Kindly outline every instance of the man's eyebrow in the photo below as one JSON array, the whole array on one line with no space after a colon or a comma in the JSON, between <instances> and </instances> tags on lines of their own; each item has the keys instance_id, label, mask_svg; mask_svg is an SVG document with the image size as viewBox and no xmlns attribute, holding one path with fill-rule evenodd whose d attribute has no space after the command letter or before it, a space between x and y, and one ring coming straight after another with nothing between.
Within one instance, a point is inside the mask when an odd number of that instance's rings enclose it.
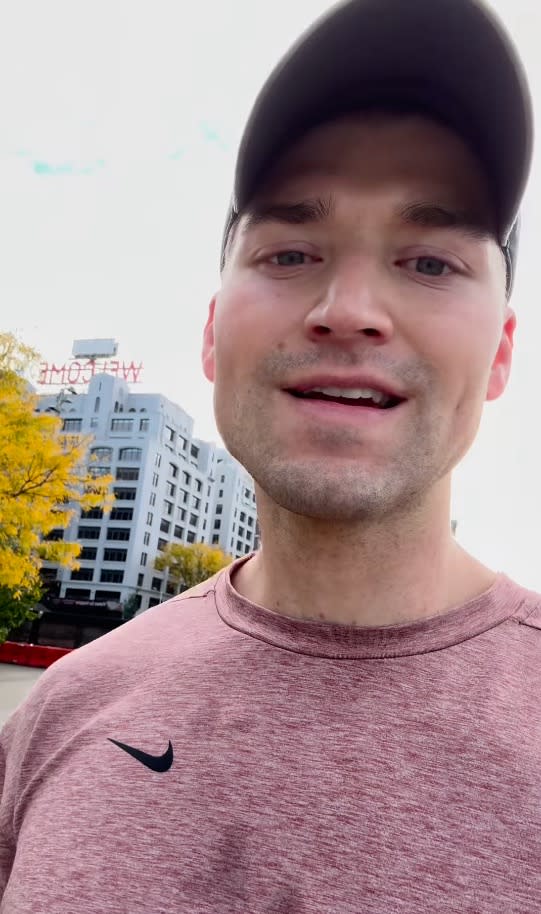
<instances>
[{"instance_id":1,"label":"man's eyebrow","mask_svg":"<svg viewBox=\"0 0 541 914\"><path fill-rule=\"evenodd\" d=\"M484 220L473 213L437 204L421 202L411 204L400 210L398 214L400 220L407 224L430 228L448 228L453 229L467 236L480 240L494 240L496 236L495 230L488 224L488 220Z\"/></svg>"},{"instance_id":2,"label":"man's eyebrow","mask_svg":"<svg viewBox=\"0 0 541 914\"><path fill-rule=\"evenodd\" d=\"M293 225L299 225L324 221L332 214L333 206L331 199L312 198L295 202L287 203L254 201L245 209L243 231L246 232L259 225L275 222Z\"/></svg>"}]
</instances>

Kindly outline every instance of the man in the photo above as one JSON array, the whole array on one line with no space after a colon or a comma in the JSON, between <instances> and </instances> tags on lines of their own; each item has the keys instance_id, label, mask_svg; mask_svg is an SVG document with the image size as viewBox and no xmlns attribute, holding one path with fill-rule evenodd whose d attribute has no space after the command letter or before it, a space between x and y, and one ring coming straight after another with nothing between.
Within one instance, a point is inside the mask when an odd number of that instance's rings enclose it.
<instances>
[{"instance_id":1,"label":"man","mask_svg":"<svg viewBox=\"0 0 541 914\"><path fill-rule=\"evenodd\" d=\"M541 911L541 719L541 599L467 555L450 534L450 472L472 444L484 403L503 394L510 370L515 316L509 305L516 257L516 224L531 158L531 109L522 69L502 28L476 0L353 0L330 12L299 42L273 73L257 101L242 140L223 248L221 288L211 305L202 348L205 374L215 384L215 414L226 445L256 478L262 548L205 583L70 655L50 668L4 728L0 871L3 889L2 914L105 914L231 914L422 914L520 914Z\"/></svg>"}]
</instances>

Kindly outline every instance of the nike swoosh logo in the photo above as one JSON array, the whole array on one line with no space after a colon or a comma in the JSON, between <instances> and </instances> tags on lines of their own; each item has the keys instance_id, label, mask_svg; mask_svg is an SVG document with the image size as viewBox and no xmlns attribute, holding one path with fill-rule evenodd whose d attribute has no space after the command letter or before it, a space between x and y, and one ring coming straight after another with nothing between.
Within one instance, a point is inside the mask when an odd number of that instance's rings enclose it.
<instances>
[{"instance_id":1,"label":"nike swoosh logo","mask_svg":"<svg viewBox=\"0 0 541 914\"><path fill-rule=\"evenodd\" d=\"M108 737L108 740L122 749L150 769L157 772L165 772L171 768L173 760L173 748L170 740L165 754L158 756L152 755Z\"/></svg>"}]
</instances>

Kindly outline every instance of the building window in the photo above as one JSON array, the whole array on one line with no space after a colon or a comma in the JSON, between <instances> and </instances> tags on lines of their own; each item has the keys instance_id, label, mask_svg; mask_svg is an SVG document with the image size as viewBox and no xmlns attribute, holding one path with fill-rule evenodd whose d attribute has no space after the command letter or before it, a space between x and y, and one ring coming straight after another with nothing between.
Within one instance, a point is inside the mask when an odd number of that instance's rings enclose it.
<instances>
[{"instance_id":1,"label":"building window","mask_svg":"<svg viewBox=\"0 0 541 914\"><path fill-rule=\"evenodd\" d=\"M196 479L195 482L196 488L196 490L199 494L202 490L202 483L200 479Z\"/></svg>"},{"instance_id":2,"label":"building window","mask_svg":"<svg viewBox=\"0 0 541 914\"><path fill-rule=\"evenodd\" d=\"M151 608L159 604L160 602L159 598L150 598L148 604L148 608Z\"/></svg>"},{"instance_id":3,"label":"building window","mask_svg":"<svg viewBox=\"0 0 541 914\"><path fill-rule=\"evenodd\" d=\"M179 496L184 504L187 504L188 502L189 497L189 493L185 490L180 489L182 490L179 491Z\"/></svg>"},{"instance_id":4,"label":"building window","mask_svg":"<svg viewBox=\"0 0 541 914\"><path fill-rule=\"evenodd\" d=\"M76 431L80 431L82 427L82 418L70 418L63 420L62 429L64 431L68 431L72 432Z\"/></svg>"},{"instance_id":5,"label":"building window","mask_svg":"<svg viewBox=\"0 0 541 914\"><path fill-rule=\"evenodd\" d=\"M221 521L220 519L216 519L214 523L214 530L220 530L221 528Z\"/></svg>"},{"instance_id":6,"label":"building window","mask_svg":"<svg viewBox=\"0 0 541 914\"><path fill-rule=\"evenodd\" d=\"M115 507L111 511L110 516L110 520L117 521L131 521L133 518L133 508Z\"/></svg>"},{"instance_id":7,"label":"building window","mask_svg":"<svg viewBox=\"0 0 541 914\"><path fill-rule=\"evenodd\" d=\"M181 521L185 521L186 515L186 510L180 506L178 506L177 509L177 518L181 520Z\"/></svg>"},{"instance_id":8,"label":"building window","mask_svg":"<svg viewBox=\"0 0 541 914\"><path fill-rule=\"evenodd\" d=\"M91 568L80 568L71 572L70 579L73 581L93 581L93 576L94 570Z\"/></svg>"},{"instance_id":9,"label":"building window","mask_svg":"<svg viewBox=\"0 0 541 914\"><path fill-rule=\"evenodd\" d=\"M195 543L195 533L192 531L188 531L187 536L186 538L188 543L192 544Z\"/></svg>"},{"instance_id":10,"label":"building window","mask_svg":"<svg viewBox=\"0 0 541 914\"><path fill-rule=\"evenodd\" d=\"M111 420L111 431L119 431L128 432L132 431L133 425L133 419L129 418L116 418Z\"/></svg>"},{"instance_id":11,"label":"building window","mask_svg":"<svg viewBox=\"0 0 541 914\"><path fill-rule=\"evenodd\" d=\"M92 458L102 461L110 461L112 458L112 448L110 447L101 446L92 448L90 453Z\"/></svg>"},{"instance_id":12,"label":"building window","mask_svg":"<svg viewBox=\"0 0 541 914\"><path fill-rule=\"evenodd\" d=\"M182 527L178 525L174 525L174 536L177 538L181 539L183 536L184 531Z\"/></svg>"},{"instance_id":13,"label":"building window","mask_svg":"<svg viewBox=\"0 0 541 914\"><path fill-rule=\"evenodd\" d=\"M115 569L103 569L100 574L100 583L122 583L124 576L124 571Z\"/></svg>"},{"instance_id":14,"label":"building window","mask_svg":"<svg viewBox=\"0 0 541 914\"><path fill-rule=\"evenodd\" d=\"M138 576L137 581L137 585L138 587L142 587L144 583L144 573L139 573Z\"/></svg>"},{"instance_id":15,"label":"building window","mask_svg":"<svg viewBox=\"0 0 541 914\"><path fill-rule=\"evenodd\" d=\"M159 452L156 454L155 461L155 466L159 468L161 465L161 455Z\"/></svg>"},{"instance_id":16,"label":"building window","mask_svg":"<svg viewBox=\"0 0 541 914\"><path fill-rule=\"evenodd\" d=\"M221 475L221 477L220 482L223 483L225 482L225 475Z\"/></svg>"},{"instance_id":17,"label":"building window","mask_svg":"<svg viewBox=\"0 0 541 914\"><path fill-rule=\"evenodd\" d=\"M249 516L247 522L249 527L253 527L253 516Z\"/></svg>"},{"instance_id":18,"label":"building window","mask_svg":"<svg viewBox=\"0 0 541 914\"><path fill-rule=\"evenodd\" d=\"M166 540L162 538L158 539L157 547L159 551L164 551L167 545L168 544Z\"/></svg>"},{"instance_id":19,"label":"building window","mask_svg":"<svg viewBox=\"0 0 541 914\"><path fill-rule=\"evenodd\" d=\"M144 533L143 541L145 546L148 546L150 541L150 534L148 531Z\"/></svg>"},{"instance_id":20,"label":"building window","mask_svg":"<svg viewBox=\"0 0 541 914\"><path fill-rule=\"evenodd\" d=\"M161 589L161 579L153 576L151 584L151 589L155 591L160 591Z\"/></svg>"},{"instance_id":21,"label":"building window","mask_svg":"<svg viewBox=\"0 0 541 914\"><path fill-rule=\"evenodd\" d=\"M77 539L99 539L100 535L100 527L93 527L79 526L77 533Z\"/></svg>"},{"instance_id":22,"label":"building window","mask_svg":"<svg viewBox=\"0 0 541 914\"><path fill-rule=\"evenodd\" d=\"M248 500L250 499L250 490L247 488L245 488L244 491L244 498Z\"/></svg>"},{"instance_id":23,"label":"building window","mask_svg":"<svg viewBox=\"0 0 541 914\"><path fill-rule=\"evenodd\" d=\"M140 565L142 566L146 566L147 560L147 554L146 552L142 552L141 555Z\"/></svg>"},{"instance_id":24,"label":"building window","mask_svg":"<svg viewBox=\"0 0 541 914\"><path fill-rule=\"evenodd\" d=\"M100 407L100 398L98 395L95 399L94 407L94 411L95 413L99 411Z\"/></svg>"},{"instance_id":25,"label":"building window","mask_svg":"<svg viewBox=\"0 0 541 914\"><path fill-rule=\"evenodd\" d=\"M90 428L92 428L93 429L98 427L98 418L94 417L92 417L90 421Z\"/></svg>"},{"instance_id":26,"label":"building window","mask_svg":"<svg viewBox=\"0 0 541 914\"><path fill-rule=\"evenodd\" d=\"M96 590L95 597L96 601L113 602L119 603L121 596L120 592L108 590Z\"/></svg>"},{"instance_id":27,"label":"building window","mask_svg":"<svg viewBox=\"0 0 541 914\"><path fill-rule=\"evenodd\" d=\"M153 514L152 512L148 512L147 515L147 519L146 521L147 525L151 526L153 522Z\"/></svg>"},{"instance_id":28,"label":"building window","mask_svg":"<svg viewBox=\"0 0 541 914\"><path fill-rule=\"evenodd\" d=\"M251 530L247 530L246 533L246 540L249 542L253 541L252 540L253 533Z\"/></svg>"},{"instance_id":29,"label":"building window","mask_svg":"<svg viewBox=\"0 0 541 914\"><path fill-rule=\"evenodd\" d=\"M100 508L93 508L88 510L81 513L81 519L103 519L103 510Z\"/></svg>"},{"instance_id":30,"label":"building window","mask_svg":"<svg viewBox=\"0 0 541 914\"><path fill-rule=\"evenodd\" d=\"M222 498L223 496L223 489L220 489L218 495L219 498Z\"/></svg>"},{"instance_id":31,"label":"building window","mask_svg":"<svg viewBox=\"0 0 541 914\"><path fill-rule=\"evenodd\" d=\"M191 476L186 471L182 471L182 480L184 485L189 486L191 481Z\"/></svg>"},{"instance_id":32,"label":"building window","mask_svg":"<svg viewBox=\"0 0 541 914\"><path fill-rule=\"evenodd\" d=\"M97 478L108 475L111 469L107 466L99 466L91 464L88 467L88 471L89 475L93 478Z\"/></svg>"},{"instance_id":33,"label":"building window","mask_svg":"<svg viewBox=\"0 0 541 914\"><path fill-rule=\"evenodd\" d=\"M174 429L169 426L165 425L165 437L166 441L172 444L174 443L175 439L175 433Z\"/></svg>"},{"instance_id":34,"label":"building window","mask_svg":"<svg viewBox=\"0 0 541 914\"><path fill-rule=\"evenodd\" d=\"M219 534L214 534L212 540L212 544L218 544L220 539Z\"/></svg>"},{"instance_id":35,"label":"building window","mask_svg":"<svg viewBox=\"0 0 541 914\"><path fill-rule=\"evenodd\" d=\"M127 549L109 548L104 548L103 559L104 561L119 562L125 562L127 557Z\"/></svg>"},{"instance_id":36,"label":"building window","mask_svg":"<svg viewBox=\"0 0 541 914\"><path fill-rule=\"evenodd\" d=\"M165 519L162 519L160 523L160 531L165 533L169 533L171 525L171 523Z\"/></svg>"},{"instance_id":37,"label":"building window","mask_svg":"<svg viewBox=\"0 0 541 914\"><path fill-rule=\"evenodd\" d=\"M149 418L141 418L139 424L139 431L144 432L148 431L149 425Z\"/></svg>"},{"instance_id":38,"label":"building window","mask_svg":"<svg viewBox=\"0 0 541 914\"><path fill-rule=\"evenodd\" d=\"M240 522L243 523L245 522L246 518L246 516L245 512L241 512L240 515Z\"/></svg>"},{"instance_id":39,"label":"building window","mask_svg":"<svg viewBox=\"0 0 541 914\"><path fill-rule=\"evenodd\" d=\"M245 548L245 554L249 553L250 551L250 545L246 545Z\"/></svg>"},{"instance_id":40,"label":"building window","mask_svg":"<svg viewBox=\"0 0 541 914\"><path fill-rule=\"evenodd\" d=\"M115 527L108 527L107 530L106 540L128 541L130 538L130 532L131 532L129 528Z\"/></svg>"},{"instance_id":41,"label":"building window","mask_svg":"<svg viewBox=\"0 0 541 914\"><path fill-rule=\"evenodd\" d=\"M116 499L118 500L131 501L135 501L137 493L137 488L118 487L114 487L113 491Z\"/></svg>"},{"instance_id":42,"label":"building window","mask_svg":"<svg viewBox=\"0 0 541 914\"><path fill-rule=\"evenodd\" d=\"M171 462L169 463L170 475L175 479L178 475L178 466Z\"/></svg>"},{"instance_id":43,"label":"building window","mask_svg":"<svg viewBox=\"0 0 541 914\"><path fill-rule=\"evenodd\" d=\"M66 599L79 600L90 600L91 593L90 589L76 588L66 588L65 595Z\"/></svg>"},{"instance_id":44,"label":"building window","mask_svg":"<svg viewBox=\"0 0 541 914\"><path fill-rule=\"evenodd\" d=\"M238 539L237 544L237 550L238 552L242 552L243 546L242 544Z\"/></svg>"},{"instance_id":45,"label":"building window","mask_svg":"<svg viewBox=\"0 0 541 914\"><path fill-rule=\"evenodd\" d=\"M123 460L137 462L141 460L142 454L142 449L140 448L128 447L130 448L121 448L119 451L119 458L122 462Z\"/></svg>"},{"instance_id":46,"label":"building window","mask_svg":"<svg viewBox=\"0 0 541 914\"><path fill-rule=\"evenodd\" d=\"M216 507L216 513L217 515L221 515L222 514L223 506L222 504L218 504Z\"/></svg>"},{"instance_id":47,"label":"building window","mask_svg":"<svg viewBox=\"0 0 541 914\"><path fill-rule=\"evenodd\" d=\"M190 453L192 457L197 459L199 455L199 447L193 444L191 446Z\"/></svg>"},{"instance_id":48,"label":"building window","mask_svg":"<svg viewBox=\"0 0 541 914\"><path fill-rule=\"evenodd\" d=\"M238 535L242 537L244 537L244 526L243 528L240 524L238 530Z\"/></svg>"},{"instance_id":49,"label":"building window","mask_svg":"<svg viewBox=\"0 0 541 914\"><path fill-rule=\"evenodd\" d=\"M176 486L169 481L167 481L166 484L166 494L170 497L174 497L176 493Z\"/></svg>"},{"instance_id":50,"label":"building window","mask_svg":"<svg viewBox=\"0 0 541 914\"><path fill-rule=\"evenodd\" d=\"M94 561L97 556L97 547L86 547L85 545L82 549L80 554L78 558L82 560Z\"/></svg>"},{"instance_id":51,"label":"building window","mask_svg":"<svg viewBox=\"0 0 541 914\"><path fill-rule=\"evenodd\" d=\"M164 500L164 513L169 516L171 516L173 512L174 507L173 503L167 500Z\"/></svg>"},{"instance_id":52,"label":"building window","mask_svg":"<svg viewBox=\"0 0 541 914\"><path fill-rule=\"evenodd\" d=\"M187 439L182 436L179 434L178 438L179 446L184 452L187 448Z\"/></svg>"},{"instance_id":53,"label":"building window","mask_svg":"<svg viewBox=\"0 0 541 914\"><path fill-rule=\"evenodd\" d=\"M139 479L139 468L123 467L119 467L116 472L116 480L125 480L135 481Z\"/></svg>"},{"instance_id":54,"label":"building window","mask_svg":"<svg viewBox=\"0 0 541 914\"><path fill-rule=\"evenodd\" d=\"M193 526L197 526L197 517L195 514L191 513L189 517L189 524Z\"/></svg>"},{"instance_id":55,"label":"building window","mask_svg":"<svg viewBox=\"0 0 541 914\"><path fill-rule=\"evenodd\" d=\"M196 510L200 509L201 502L200 498L193 496L192 501L193 508Z\"/></svg>"},{"instance_id":56,"label":"building window","mask_svg":"<svg viewBox=\"0 0 541 914\"><path fill-rule=\"evenodd\" d=\"M149 502L151 506L155 506L156 500L156 493L152 492L150 496Z\"/></svg>"},{"instance_id":57,"label":"building window","mask_svg":"<svg viewBox=\"0 0 541 914\"><path fill-rule=\"evenodd\" d=\"M159 477L157 473L153 473L152 481L152 485L155 487L157 486L159 481Z\"/></svg>"}]
</instances>

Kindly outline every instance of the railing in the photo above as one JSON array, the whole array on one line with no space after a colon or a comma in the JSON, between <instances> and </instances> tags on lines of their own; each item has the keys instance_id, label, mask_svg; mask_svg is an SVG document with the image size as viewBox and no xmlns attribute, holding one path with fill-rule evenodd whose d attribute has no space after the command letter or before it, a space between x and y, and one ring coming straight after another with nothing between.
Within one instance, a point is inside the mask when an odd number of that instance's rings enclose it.
<instances>
[{"instance_id":1,"label":"railing","mask_svg":"<svg viewBox=\"0 0 541 914\"><path fill-rule=\"evenodd\" d=\"M61 648L43 645L38 645L6 641L0 647L0 662L14 664L22 666L41 668L47 668L63 656L71 652L71 648Z\"/></svg>"}]
</instances>

